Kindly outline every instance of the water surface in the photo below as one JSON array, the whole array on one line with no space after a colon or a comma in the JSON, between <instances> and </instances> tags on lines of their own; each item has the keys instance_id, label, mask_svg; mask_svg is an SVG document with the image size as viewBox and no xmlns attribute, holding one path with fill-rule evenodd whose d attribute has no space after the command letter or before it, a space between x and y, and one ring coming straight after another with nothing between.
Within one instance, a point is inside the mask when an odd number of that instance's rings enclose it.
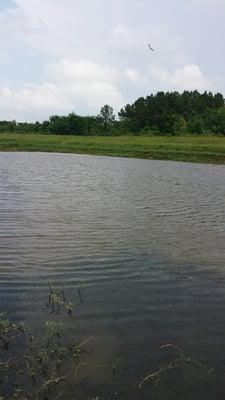
<instances>
[{"instance_id":1,"label":"water surface","mask_svg":"<svg viewBox=\"0 0 225 400\"><path fill-rule=\"evenodd\" d=\"M220 378L225 374L225 203L225 166L76 155L30 153L0 153L0 309L7 310L12 319L35 321L45 313L45 302L48 295L48 279L56 285L65 284L66 293L77 306L74 315L68 323L68 331L81 336L93 335L94 358L103 363L116 363L119 372L112 380L105 371L98 372L94 378L95 384L110 388L111 398L128 399L139 399L160 398L150 387L138 391L137 386L142 376L158 366L161 358L160 345L170 343L181 346L187 354L206 359L218 372ZM209 387L197 382L187 382L182 398L216 399L224 399L225 383L221 379ZM77 290L81 286L84 303L80 303ZM181 398L178 390L172 390L171 398Z\"/></svg>"}]
</instances>

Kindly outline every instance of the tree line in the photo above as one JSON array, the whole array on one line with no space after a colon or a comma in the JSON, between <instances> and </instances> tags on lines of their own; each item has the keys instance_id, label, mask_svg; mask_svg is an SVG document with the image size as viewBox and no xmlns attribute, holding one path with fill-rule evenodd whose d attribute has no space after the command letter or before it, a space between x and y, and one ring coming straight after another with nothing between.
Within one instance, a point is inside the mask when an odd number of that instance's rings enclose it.
<instances>
[{"instance_id":1,"label":"tree line","mask_svg":"<svg viewBox=\"0 0 225 400\"><path fill-rule=\"evenodd\" d=\"M114 115L113 108L108 105L104 105L97 116L80 116L74 113L65 116L53 115L47 121L33 123L10 121L0 121L0 132L39 133L69 135L153 135L174 135L197 134L195 135L208 134L225 135L225 105L223 95L219 93L213 94L210 92L199 93L196 89L195 91L173 92L158 92L157 94L139 98L132 104L128 104L123 107L118 114L118 118Z\"/></svg>"}]
</instances>

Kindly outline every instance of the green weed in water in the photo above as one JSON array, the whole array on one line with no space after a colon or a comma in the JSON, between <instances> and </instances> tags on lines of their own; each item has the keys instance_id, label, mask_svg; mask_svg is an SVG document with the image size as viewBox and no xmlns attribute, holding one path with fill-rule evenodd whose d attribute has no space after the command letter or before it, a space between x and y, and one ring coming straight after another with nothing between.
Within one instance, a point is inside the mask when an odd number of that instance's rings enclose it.
<instances>
[{"instance_id":1,"label":"green weed in water","mask_svg":"<svg viewBox=\"0 0 225 400\"><path fill-rule=\"evenodd\" d=\"M66 300L64 288L56 289L49 283L50 292L48 306L54 314L54 319L42 320L38 335L33 333L22 324L10 322L4 313L0 313L0 400L49 400L66 399L105 400L88 392L88 377L82 378L80 371L87 368L108 368L111 373L112 379L115 377L117 365L113 364L101 364L89 362L88 358L91 351L89 346L93 338L89 336L80 342L74 339L67 341L66 336L66 329L60 318L63 311L68 316L69 310L73 308L71 303ZM203 359L197 360L188 355L178 346L170 344L161 346L161 350L169 352L169 360L162 364L155 370L145 375L137 385L137 391L145 390L149 387L149 395L153 395L152 388L157 391L157 396L151 398L166 398L165 393L169 394L168 382L172 382L181 372L188 380L190 373L204 382L215 379L215 368L210 368ZM19 350L14 351L14 344L19 342Z\"/></svg>"}]
</instances>

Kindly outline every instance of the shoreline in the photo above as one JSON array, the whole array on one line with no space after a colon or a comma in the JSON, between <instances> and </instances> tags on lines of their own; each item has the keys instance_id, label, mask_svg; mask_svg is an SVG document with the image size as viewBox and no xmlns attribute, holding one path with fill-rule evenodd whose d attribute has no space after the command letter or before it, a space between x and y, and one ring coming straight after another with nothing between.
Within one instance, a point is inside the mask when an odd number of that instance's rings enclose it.
<instances>
[{"instance_id":1,"label":"shoreline","mask_svg":"<svg viewBox=\"0 0 225 400\"><path fill-rule=\"evenodd\" d=\"M155 136L151 137L145 136L116 136L112 137L106 136L75 136L57 135L35 134L0 133L0 152L39 152L81 154L118 157L174 161L198 163L216 164L225 165L225 137L207 136Z\"/></svg>"}]
</instances>

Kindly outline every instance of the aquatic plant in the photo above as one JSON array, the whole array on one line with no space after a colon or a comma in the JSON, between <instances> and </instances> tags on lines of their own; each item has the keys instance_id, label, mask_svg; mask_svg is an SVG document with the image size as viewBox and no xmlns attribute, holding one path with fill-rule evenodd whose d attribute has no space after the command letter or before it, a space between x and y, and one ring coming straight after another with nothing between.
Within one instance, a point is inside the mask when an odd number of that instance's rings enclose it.
<instances>
[{"instance_id":1,"label":"aquatic plant","mask_svg":"<svg viewBox=\"0 0 225 400\"><path fill-rule=\"evenodd\" d=\"M0 346L2 342L3 346L4 344L5 349L8 349L9 341L13 339L16 335L24 333L24 326L22 323L18 324L13 323L8 320L5 313L1 312L0 315Z\"/></svg>"},{"instance_id":2,"label":"aquatic plant","mask_svg":"<svg viewBox=\"0 0 225 400\"><path fill-rule=\"evenodd\" d=\"M63 286L60 288L54 288L52 284L48 280L48 284L50 291L50 292L48 300L48 306L51 307L52 312L56 312L58 315L60 311L60 307L62 307L69 313L67 314L71 314L73 310L73 305L72 303L67 301L65 297L65 293L64 286Z\"/></svg>"},{"instance_id":3,"label":"aquatic plant","mask_svg":"<svg viewBox=\"0 0 225 400\"><path fill-rule=\"evenodd\" d=\"M65 325L61 322L62 313L71 314L74 305L66 300L64 287L55 289L52 284L48 282L50 292L47 305L53 315L54 319L48 319L41 322L36 334L34 333L23 324L10 322L5 313L0 314L0 349L0 400L57 400L63 398L68 395L73 398L83 390L85 378L80 378L80 371L87 367L98 368L112 367L111 366L88 362L87 358L91 351L88 347L93 338L89 336L80 342L75 338L67 340ZM16 351L13 346L18 341Z\"/></svg>"},{"instance_id":4,"label":"aquatic plant","mask_svg":"<svg viewBox=\"0 0 225 400\"><path fill-rule=\"evenodd\" d=\"M156 370L144 376L139 383L139 388L142 389L144 385L149 384L153 386L157 386L162 384L164 391L164 386L167 385L168 377L172 382L173 378L170 374L174 371L176 377L178 376L178 372L183 372L184 376L189 376L188 372L193 374L196 379L201 379L206 382L210 379L215 379L215 368L210 367L207 363L203 358L196 359L184 353L183 349L177 345L169 344L165 344L160 347L161 350L165 350L170 352L170 360L163 364ZM168 385L167 387L167 396L168 394ZM177 387L177 382L174 386Z\"/></svg>"},{"instance_id":5,"label":"aquatic plant","mask_svg":"<svg viewBox=\"0 0 225 400\"><path fill-rule=\"evenodd\" d=\"M89 361L89 356L92 352L89 346L93 338L88 336L81 341L76 338L67 340L66 329L61 319L69 317L70 303L66 299L64 287L55 289L52 284L48 283L50 290L46 311L50 309L52 318L41 321L37 331L33 331L23 324L10 322L5 313L0 313L0 400L56 400L70 398L78 398L87 400L104 400L94 393L88 391L88 377L81 373L87 368L108 368L113 380L117 372L117 367L114 363L100 364ZM185 353L181 347L173 344L164 344L160 349L166 353L166 361L159 364L158 368L146 374L136 385L137 393L142 390L147 390L148 396L150 390L151 398L170 398L168 384L177 389L177 383L174 384L174 375L179 382L179 376L183 376L188 380L190 371L195 378L202 379L203 385L211 379L215 379L215 368L210 367L203 358L196 359ZM154 397L153 389L157 391L156 397ZM81 299L83 299L80 291Z\"/></svg>"}]
</instances>

